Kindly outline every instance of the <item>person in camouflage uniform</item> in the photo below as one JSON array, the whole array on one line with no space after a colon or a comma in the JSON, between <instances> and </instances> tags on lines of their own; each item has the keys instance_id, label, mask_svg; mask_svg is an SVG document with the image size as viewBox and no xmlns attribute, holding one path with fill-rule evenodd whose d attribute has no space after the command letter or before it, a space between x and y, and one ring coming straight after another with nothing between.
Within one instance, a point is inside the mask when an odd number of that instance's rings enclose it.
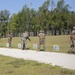
<instances>
[{"instance_id":1,"label":"person in camouflage uniform","mask_svg":"<svg viewBox=\"0 0 75 75\"><path fill-rule=\"evenodd\" d=\"M12 38L13 36L11 32L8 34L8 39L9 47L11 47L12 42Z\"/></svg>"},{"instance_id":2,"label":"person in camouflage uniform","mask_svg":"<svg viewBox=\"0 0 75 75\"><path fill-rule=\"evenodd\" d=\"M0 35L0 40L2 37L0 33Z\"/></svg>"},{"instance_id":3,"label":"person in camouflage uniform","mask_svg":"<svg viewBox=\"0 0 75 75\"><path fill-rule=\"evenodd\" d=\"M69 49L68 53L74 53L75 41L75 27L74 25L73 30L71 33L70 38L70 51Z\"/></svg>"},{"instance_id":4,"label":"person in camouflage uniform","mask_svg":"<svg viewBox=\"0 0 75 75\"><path fill-rule=\"evenodd\" d=\"M45 49L45 36L44 31L41 30L39 34L38 33L39 41L38 45L38 49L39 51L42 44L43 46L44 51Z\"/></svg>"},{"instance_id":5,"label":"person in camouflage uniform","mask_svg":"<svg viewBox=\"0 0 75 75\"><path fill-rule=\"evenodd\" d=\"M26 40L29 39L27 40L32 41L30 39L27 31L26 31L22 34L21 38L22 42L22 50L26 49Z\"/></svg>"}]
</instances>

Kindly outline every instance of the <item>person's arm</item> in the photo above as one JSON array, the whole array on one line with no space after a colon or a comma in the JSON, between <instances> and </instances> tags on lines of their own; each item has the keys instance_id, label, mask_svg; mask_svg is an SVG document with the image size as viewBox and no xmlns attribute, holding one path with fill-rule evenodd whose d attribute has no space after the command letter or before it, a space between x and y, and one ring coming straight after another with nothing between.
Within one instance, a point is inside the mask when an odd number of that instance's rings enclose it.
<instances>
[{"instance_id":1,"label":"person's arm","mask_svg":"<svg viewBox=\"0 0 75 75\"><path fill-rule=\"evenodd\" d=\"M29 36L25 39L28 39L30 42L31 40L29 37Z\"/></svg>"},{"instance_id":2,"label":"person's arm","mask_svg":"<svg viewBox=\"0 0 75 75\"><path fill-rule=\"evenodd\" d=\"M69 40L70 44L71 45L72 45L72 41L73 37L72 39L72 34L70 34L70 42Z\"/></svg>"}]
</instances>

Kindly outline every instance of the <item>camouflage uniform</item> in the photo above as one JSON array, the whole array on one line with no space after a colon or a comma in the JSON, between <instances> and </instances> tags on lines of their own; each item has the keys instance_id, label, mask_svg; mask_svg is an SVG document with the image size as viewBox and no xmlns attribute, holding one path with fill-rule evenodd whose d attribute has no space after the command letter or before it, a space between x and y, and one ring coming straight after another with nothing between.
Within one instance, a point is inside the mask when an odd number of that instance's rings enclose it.
<instances>
[{"instance_id":1,"label":"camouflage uniform","mask_svg":"<svg viewBox=\"0 0 75 75\"><path fill-rule=\"evenodd\" d=\"M22 42L22 48L23 50L26 49L26 42L27 38L30 42L30 40L27 30L26 32L22 34L21 38Z\"/></svg>"},{"instance_id":2,"label":"camouflage uniform","mask_svg":"<svg viewBox=\"0 0 75 75\"><path fill-rule=\"evenodd\" d=\"M8 35L8 39L9 47L11 47L12 37L12 33L9 33Z\"/></svg>"},{"instance_id":3,"label":"camouflage uniform","mask_svg":"<svg viewBox=\"0 0 75 75\"><path fill-rule=\"evenodd\" d=\"M0 33L0 40L2 38Z\"/></svg>"},{"instance_id":4,"label":"camouflage uniform","mask_svg":"<svg viewBox=\"0 0 75 75\"><path fill-rule=\"evenodd\" d=\"M44 31L41 30L39 34L38 33L39 41L38 45L38 49L39 51L42 44L43 46L44 51L45 49L45 36ZM42 39L41 37L42 35Z\"/></svg>"},{"instance_id":5,"label":"camouflage uniform","mask_svg":"<svg viewBox=\"0 0 75 75\"><path fill-rule=\"evenodd\" d=\"M69 49L68 53L74 53L74 50L73 50L75 46L75 27L74 25L73 30L70 36L70 45L71 43L70 50Z\"/></svg>"}]
</instances>

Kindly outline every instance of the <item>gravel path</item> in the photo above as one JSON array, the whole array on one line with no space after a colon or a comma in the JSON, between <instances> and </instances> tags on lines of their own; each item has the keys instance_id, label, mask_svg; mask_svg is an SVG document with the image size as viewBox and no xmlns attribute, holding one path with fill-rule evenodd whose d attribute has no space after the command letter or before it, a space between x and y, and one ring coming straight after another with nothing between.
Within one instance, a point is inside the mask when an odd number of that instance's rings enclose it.
<instances>
[{"instance_id":1,"label":"gravel path","mask_svg":"<svg viewBox=\"0 0 75 75\"><path fill-rule=\"evenodd\" d=\"M34 60L42 63L51 64L54 66L56 65L61 66L61 67L70 69L75 70L75 55L73 54L66 54L62 53L48 52L40 51L26 50L17 49L5 48L0 48L0 54L7 56L15 57L16 58L23 58L25 60Z\"/></svg>"}]
</instances>

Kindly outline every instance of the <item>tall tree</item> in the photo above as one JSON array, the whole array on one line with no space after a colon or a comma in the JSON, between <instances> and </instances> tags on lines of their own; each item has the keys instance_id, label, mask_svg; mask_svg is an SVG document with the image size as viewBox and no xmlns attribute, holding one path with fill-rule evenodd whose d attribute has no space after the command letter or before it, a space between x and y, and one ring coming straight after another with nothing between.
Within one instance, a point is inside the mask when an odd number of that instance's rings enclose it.
<instances>
[{"instance_id":1,"label":"tall tree","mask_svg":"<svg viewBox=\"0 0 75 75\"><path fill-rule=\"evenodd\" d=\"M69 18L67 17L68 15L69 9L69 5L64 3L66 2L63 0L59 0L57 3L57 7L55 9L56 16L55 23L55 25L56 23L55 28L59 28L60 33L61 35L61 30L66 29L68 29L67 25L67 21L65 21Z\"/></svg>"},{"instance_id":2,"label":"tall tree","mask_svg":"<svg viewBox=\"0 0 75 75\"><path fill-rule=\"evenodd\" d=\"M0 11L0 34L1 32L4 36L6 33L7 29L9 20L10 12L7 10L4 10Z\"/></svg>"}]
</instances>

